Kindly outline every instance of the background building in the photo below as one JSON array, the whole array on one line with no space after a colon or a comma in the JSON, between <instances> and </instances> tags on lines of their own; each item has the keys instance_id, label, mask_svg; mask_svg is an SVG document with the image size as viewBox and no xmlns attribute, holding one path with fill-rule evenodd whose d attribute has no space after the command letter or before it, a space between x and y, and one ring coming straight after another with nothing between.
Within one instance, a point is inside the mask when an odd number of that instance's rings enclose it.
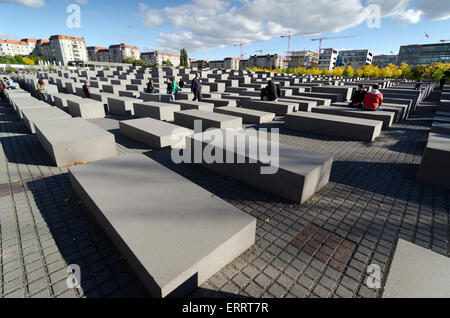
<instances>
[{"instance_id":1,"label":"background building","mask_svg":"<svg viewBox=\"0 0 450 318\"><path fill-rule=\"evenodd\" d=\"M225 58L223 62L223 67L226 69L231 69L236 70L240 69L239 60L238 58L228 57L229 58Z\"/></svg>"},{"instance_id":2,"label":"background building","mask_svg":"<svg viewBox=\"0 0 450 318\"><path fill-rule=\"evenodd\" d=\"M284 57L281 56L277 54L272 54L274 55L267 54L269 55L257 55L251 56L248 60L248 67L269 68L271 69L276 68L280 68L284 67Z\"/></svg>"},{"instance_id":3,"label":"background building","mask_svg":"<svg viewBox=\"0 0 450 318\"><path fill-rule=\"evenodd\" d=\"M308 50L306 51L294 51L288 52L286 61L286 66L290 68L295 68L304 66L305 67L315 67L318 65L319 59L319 53L315 51Z\"/></svg>"},{"instance_id":4,"label":"background building","mask_svg":"<svg viewBox=\"0 0 450 318\"><path fill-rule=\"evenodd\" d=\"M345 68L348 66L352 66L353 69L358 69L363 67L367 65L371 65L373 60L373 53L369 50L343 50L339 52L336 63L337 68L340 66Z\"/></svg>"},{"instance_id":5,"label":"background building","mask_svg":"<svg viewBox=\"0 0 450 318\"><path fill-rule=\"evenodd\" d=\"M215 69L223 69L224 67L224 61L222 60L217 60L213 61L209 61L209 67Z\"/></svg>"},{"instance_id":6,"label":"background building","mask_svg":"<svg viewBox=\"0 0 450 318\"><path fill-rule=\"evenodd\" d=\"M115 45L111 45L109 48L110 62L117 63L122 63L124 58L132 58L137 60L141 58L141 55L138 48L139 47L127 45L123 43Z\"/></svg>"},{"instance_id":7,"label":"background building","mask_svg":"<svg viewBox=\"0 0 450 318\"><path fill-rule=\"evenodd\" d=\"M408 63L406 64L413 65L430 64L438 62L446 63L450 63L450 43L438 43L434 44L418 45L413 45L401 46L400 49L397 63L400 65L403 63Z\"/></svg>"},{"instance_id":8,"label":"background building","mask_svg":"<svg viewBox=\"0 0 450 318\"><path fill-rule=\"evenodd\" d=\"M206 60L194 60L196 61L191 61L191 67L195 68L199 68L201 67L205 68L209 67L209 64L210 62Z\"/></svg>"},{"instance_id":9,"label":"background building","mask_svg":"<svg viewBox=\"0 0 450 318\"><path fill-rule=\"evenodd\" d=\"M19 55L27 55L29 54L29 50L26 42L21 41L17 41L2 39L0 39L0 55L12 55L10 56Z\"/></svg>"},{"instance_id":10,"label":"background building","mask_svg":"<svg viewBox=\"0 0 450 318\"><path fill-rule=\"evenodd\" d=\"M320 70L326 69L327 70L333 70L336 65L339 52L337 49L332 48L328 48L326 49L321 49L319 53L319 57L318 68Z\"/></svg>"},{"instance_id":11,"label":"background building","mask_svg":"<svg viewBox=\"0 0 450 318\"><path fill-rule=\"evenodd\" d=\"M389 65L389 64L393 64L396 65L398 61L398 55L375 55L373 58L373 62L372 64L379 67L379 68L383 68Z\"/></svg>"},{"instance_id":12,"label":"background building","mask_svg":"<svg viewBox=\"0 0 450 318\"><path fill-rule=\"evenodd\" d=\"M102 47L90 46L91 47L87 47L88 57L89 57L89 61L99 61L99 57L98 52L102 50L107 50L107 49Z\"/></svg>"},{"instance_id":13,"label":"background building","mask_svg":"<svg viewBox=\"0 0 450 318\"><path fill-rule=\"evenodd\" d=\"M63 65L67 65L70 62L81 62L89 60L87 49L85 43L84 38L80 38L76 37L60 35L54 35L50 37L50 44L53 60L59 63L60 61Z\"/></svg>"},{"instance_id":14,"label":"background building","mask_svg":"<svg viewBox=\"0 0 450 318\"><path fill-rule=\"evenodd\" d=\"M165 53L157 51L153 51L155 52L150 52L142 53L141 55L141 59L153 65L159 65L159 66L163 65L164 60L165 61L170 61L171 63L174 67L178 67L180 64L180 55L178 54Z\"/></svg>"},{"instance_id":15,"label":"background building","mask_svg":"<svg viewBox=\"0 0 450 318\"><path fill-rule=\"evenodd\" d=\"M37 41L37 39L25 38L27 39L22 39L21 41L26 43L27 47L27 52L28 55L33 54L39 54L39 49L37 46L38 39Z\"/></svg>"}]
</instances>

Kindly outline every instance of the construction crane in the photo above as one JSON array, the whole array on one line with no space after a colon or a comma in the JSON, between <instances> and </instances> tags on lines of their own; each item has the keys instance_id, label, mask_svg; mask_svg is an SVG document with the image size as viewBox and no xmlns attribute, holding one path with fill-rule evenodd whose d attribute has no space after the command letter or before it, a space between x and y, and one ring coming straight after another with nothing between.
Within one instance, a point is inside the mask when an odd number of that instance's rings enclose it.
<instances>
[{"instance_id":1,"label":"construction crane","mask_svg":"<svg viewBox=\"0 0 450 318\"><path fill-rule=\"evenodd\" d=\"M288 38L288 48L286 56L287 56L288 53L290 53L290 49L291 39L293 37L302 36L315 35L319 34L317 32L313 33L307 33L291 34L291 32L290 31L288 35L281 35L280 38Z\"/></svg>"},{"instance_id":2,"label":"construction crane","mask_svg":"<svg viewBox=\"0 0 450 318\"><path fill-rule=\"evenodd\" d=\"M324 40L339 39L349 38L353 38L357 37L354 35L350 35L352 36L344 36L328 37L324 37L313 39L310 40L313 41L319 41L319 55L322 47L322 43Z\"/></svg>"},{"instance_id":3,"label":"construction crane","mask_svg":"<svg viewBox=\"0 0 450 318\"><path fill-rule=\"evenodd\" d=\"M245 53L243 51L243 46L250 45L256 43L265 42L268 40L260 40L262 41L258 41L248 42L246 43L242 41L239 43L233 44L234 47L240 46L240 56L239 60L243 60Z\"/></svg>"}]
</instances>

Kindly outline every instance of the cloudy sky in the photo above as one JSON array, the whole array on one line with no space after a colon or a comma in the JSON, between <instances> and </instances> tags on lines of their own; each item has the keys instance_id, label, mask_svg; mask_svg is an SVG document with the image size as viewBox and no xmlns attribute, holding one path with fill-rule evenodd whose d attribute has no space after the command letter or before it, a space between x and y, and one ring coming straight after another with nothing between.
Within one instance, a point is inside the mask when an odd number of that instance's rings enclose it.
<instances>
[{"instance_id":1,"label":"cloudy sky","mask_svg":"<svg viewBox=\"0 0 450 318\"><path fill-rule=\"evenodd\" d=\"M284 53L287 49L287 40L279 36L290 33L303 35L292 38L291 50L318 49L318 42L310 40L322 36L354 36L350 38L323 41L323 47L333 47L339 49L371 49L377 54L397 52L401 44L434 43L442 39L450 40L450 0L225 0L108 0L0 0L3 27L0 33L0 38L18 39L27 37L46 38L54 34L61 34L85 37L86 45L106 46L123 42L137 46L143 51L158 49L168 51L176 51L185 46L191 57L213 59L239 55L239 48L232 45L241 41L245 43L257 42L243 47L247 56L261 50L265 53ZM81 7L81 28L68 28L66 22L69 15L67 8L73 2ZM376 16L382 17L379 24ZM426 32L431 38L425 37Z\"/></svg>"}]
</instances>

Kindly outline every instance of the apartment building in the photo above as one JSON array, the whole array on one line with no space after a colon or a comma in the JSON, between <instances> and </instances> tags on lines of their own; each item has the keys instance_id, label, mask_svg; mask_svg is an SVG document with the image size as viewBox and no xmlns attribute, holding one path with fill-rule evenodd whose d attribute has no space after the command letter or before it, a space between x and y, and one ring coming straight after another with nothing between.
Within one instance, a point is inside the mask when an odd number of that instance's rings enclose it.
<instances>
[{"instance_id":1,"label":"apartment building","mask_svg":"<svg viewBox=\"0 0 450 318\"><path fill-rule=\"evenodd\" d=\"M91 46L89 47L87 47L88 57L89 57L89 61L98 61L99 57L98 55L99 51L107 50L107 49L103 47ZM109 55L109 50L108 53ZM109 57L108 58L109 60Z\"/></svg>"},{"instance_id":2,"label":"apartment building","mask_svg":"<svg viewBox=\"0 0 450 318\"><path fill-rule=\"evenodd\" d=\"M61 62L64 66L70 62L81 62L89 60L87 49L85 43L84 38L80 38L76 37L61 35L54 35L49 38L53 59L55 62Z\"/></svg>"},{"instance_id":3,"label":"apartment building","mask_svg":"<svg viewBox=\"0 0 450 318\"><path fill-rule=\"evenodd\" d=\"M39 48L37 45L38 41L37 39L27 38L26 39L22 39L21 41L26 43L27 47L28 47L27 49L28 55L33 54L40 54Z\"/></svg>"},{"instance_id":4,"label":"apartment building","mask_svg":"<svg viewBox=\"0 0 450 318\"><path fill-rule=\"evenodd\" d=\"M248 60L248 66L251 67L265 68L269 68L271 69L280 67L280 68L284 67L284 57L277 54L271 54L273 55L267 54L269 55L257 55L251 56Z\"/></svg>"},{"instance_id":5,"label":"apartment building","mask_svg":"<svg viewBox=\"0 0 450 318\"><path fill-rule=\"evenodd\" d=\"M334 69L336 66L337 60L339 53L340 52L336 49L332 48L329 48L325 49L321 49L319 53L319 59L318 64L317 66L319 70L324 70L322 69L330 70Z\"/></svg>"},{"instance_id":6,"label":"apartment building","mask_svg":"<svg viewBox=\"0 0 450 318\"><path fill-rule=\"evenodd\" d=\"M440 62L445 63L450 63L450 43L434 43L436 44L417 45L413 45L401 46L399 52L397 64L400 65L403 63L406 63L410 65L428 65L434 63Z\"/></svg>"},{"instance_id":7,"label":"apartment building","mask_svg":"<svg viewBox=\"0 0 450 318\"><path fill-rule=\"evenodd\" d=\"M336 63L336 66L340 66L345 68L350 65L353 69L358 69L363 67L367 65L371 65L373 61L373 53L369 50L343 50L339 52Z\"/></svg>"},{"instance_id":8,"label":"apartment building","mask_svg":"<svg viewBox=\"0 0 450 318\"><path fill-rule=\"evenodd\" d=\"M215 69L223 69L224 67L224 61L222 60L212 60L214 61L209 61L209 67Z\"/></svg>"},{"instance_id":9,"label":"apartment building","mask_svg":"<svg viewBox=\"0 0 450 318\"><path fill-rule=\"evenodd\" d=\"M164 61L170 61L171 63L174 67L178 67L180 64L180 55L178 54L165 53L157 51L153 51L155 52L146 52L141 54L141 59L153 65L157 65L162 66Z\"/></svg>"},{"instance_id":10,"label":"apartment building","mask_svg":"<svg viewBox=\"0 0 450 318\"><path fill-rule=\"evenodd\" d=\"M239 60L238 58L228 57L223 60L223 68L228 69L238 70L240 69Z\"/></svg>"},{"instance_id":11,"label":"apartment building","mask_svg":"<svg viewBox=\"0 0 450 318\"><path fill-rule=\"evenodd\" d=\"M28 55L29 53L29 49L27 43L22 41L16 41L12 40L0 39L0 55L12 55L10 56L19 55Z\"/></svg>"},{"instance_id":12,"label":"apartment building","mask_svg":"<svg viewBox=\"0 0 450 318\"><path fill-rule=\"evenodd\" d=\"M111 45L109 48L110 62L117 63L122 63L124 58L132 58L137 60L141 58L141 54L139 51L138 47L134 46L127 45L123 43L115 45Z\"/></svg>"},{"instance_id":13,"label":"apartment building","mask_svg":"<svg viewBox=\"0 0 450 318\"><path fill-rule=\"evenodd\" d=\"M194 68L200 68L200 67L204 68L208 68L210 62L206 60L196 60L189 62L191 63L191 67Z\"/></svg>"},{"instance_id":14,"label":"apartment building","mask_svg":"<svg viewBox=\"0 0 450 318\"><path fill-rule=\"evenodd\" d=\"M301 66L308 67L315 67L318 65L319 59L319 52L308 50L304 51L296 51L288 52L287 57L285 63L287 67L292 68L303 67Z\"/></svg>"}]
</instances>

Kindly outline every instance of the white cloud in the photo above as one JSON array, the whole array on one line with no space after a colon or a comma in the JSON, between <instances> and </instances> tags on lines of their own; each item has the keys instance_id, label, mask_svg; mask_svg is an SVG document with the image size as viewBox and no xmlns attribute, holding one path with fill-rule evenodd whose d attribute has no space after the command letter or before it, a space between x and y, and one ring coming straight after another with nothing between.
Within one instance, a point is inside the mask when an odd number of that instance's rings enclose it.
<instances>
[{"instance_id":1,"label":"white cloud","mask_svg":"<svg viewBox=\"0 0 450 318\"><path fill-rule=\"evenodd\" d=\"M44 0L0 0L0 3L10 3L28 7L37 8L45 6L45 4Z\"/></svg>"},{"instance_id":2,"label":"white cloud","mask_svg":"<svg viewBox=\"0 0 450 318\"><path fill-rule=\"evenodd\" d=\"M21 39L18 35L9 33L0 33L0 39L16 40L20 40Z\"/></svg>"},{"instance_id":3,"label":"white cloud","mask_svg":"<svg viewBox=\"0 0 450 318\"><path fill-rule=\"evenodd\" d=\"M157 10L152 9L145 4L143 3L139 3L139 6L140 12L143 17L142 22L145 26L150 27L152 27L157 26L162 24L164 20L162 16L159 14Z\"/></svg>"},{"instance_id":4,"label":"white cloud","mask_svg":"<svg viewBox=\"0 0 450 318\"><path fill-rule=\"evenodd\" d=\"M448 0L416 0L416 6L420 8L423 12L424 17L431 20L444 20L450 18L450 5Z\"/></svg>"},{"instance_id":5,"label":"white cloud","mask_svg":"<svg viewBox=\"0 0 450 318\"><path fill-rule=\"evenodd\" d=\"M161 10L157 11L142 3L138 4L143 18L143 24L150 27L160 25L165 21L177 33L161 33L158 42L159 47L177 49L184 47L192 51L205 52L215 48L225 47L241 41L248 42L270 39L289 32L296 33L309 33L340 32L365 22L371 13L367 5L376 4L380 6L382 17L393 19L400 23L417 23L424 17L430 19L444 19L450 17L450 9L438 0L415 0L416 6L411 6L415 3L411 0L300 0L243 0L231 2L226 0L192 0L192 2L177 6L168 6Z\"/></svg>"}]
</instances>

